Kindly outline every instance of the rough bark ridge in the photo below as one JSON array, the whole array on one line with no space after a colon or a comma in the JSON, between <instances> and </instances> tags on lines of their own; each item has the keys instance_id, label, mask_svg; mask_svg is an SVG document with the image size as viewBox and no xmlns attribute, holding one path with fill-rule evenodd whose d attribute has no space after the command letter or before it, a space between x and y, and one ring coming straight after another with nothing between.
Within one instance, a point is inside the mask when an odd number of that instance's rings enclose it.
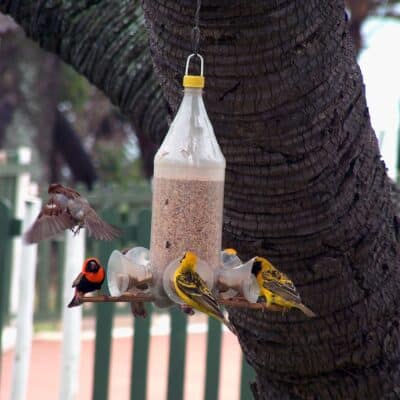
<instances>
[{"instance_id":1,"label":"rough bark ridge","mask_svg":"<svg viewBox=\"0 0 400 400\"><path fill-rule=\"evenodd\" d=\"M225 244L237 247L243 256L265 255L293 277L305 301L320 317L309 321L301 313L291 312L284 315L236 310L229 313L240 333L240 341L247 358L257 373L258 399L379 399L396 395L395 385L399 378L399 291L400 281L396 259L399 251L396 239L398 226L389 197L389 185L370 123L362 79L349 38L342 1L313 0L309 1L204 1L201 13L201 52L206 58L206 103L227 161L227 174L225 208ZM180 81L185 58L190 52L190 32L196 1L143 0L155 68L169 103L175 110L181 97Z\"/></svg>"}]
</instances>

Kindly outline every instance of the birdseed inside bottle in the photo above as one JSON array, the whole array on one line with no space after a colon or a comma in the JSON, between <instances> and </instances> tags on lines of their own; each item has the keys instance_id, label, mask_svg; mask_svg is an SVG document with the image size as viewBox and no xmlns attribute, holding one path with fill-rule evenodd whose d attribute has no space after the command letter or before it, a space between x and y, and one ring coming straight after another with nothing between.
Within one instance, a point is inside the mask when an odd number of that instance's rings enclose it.
<instances>
[{"instance_id":1,"label":"birdseed inside bottle","mask_svg":"<svg viewBox=\"0 0 400 400\"><path fill-rule=\"evenodd\" d=\"M213 268L218 268L221 246L224 181L184 180L161 178L154 178L153 185L153 194L151 240L151 248L150 261L156 276L161 277L164 270L170 262L179 257L186 251L193 251Z\"/></svg>"}]
</instances>

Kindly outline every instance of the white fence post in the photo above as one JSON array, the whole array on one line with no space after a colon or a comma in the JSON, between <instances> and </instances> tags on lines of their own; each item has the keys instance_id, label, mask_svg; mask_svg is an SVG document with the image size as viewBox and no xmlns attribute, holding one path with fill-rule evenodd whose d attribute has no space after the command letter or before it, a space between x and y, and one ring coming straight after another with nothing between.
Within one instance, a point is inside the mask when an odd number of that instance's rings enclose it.
<instances>
[{"instance_id":1,"label":"white fence post","mask_svg":"<svg viewBox=\"0 0 400 400\"><path fill-rule=\"evenodd\" d=\"M17 333L14 360L11 396L11 400L26 400L28 377L32 342L33 320L35 289L35 281L37 258L37 244L31 245L22 244L21 249L20 271L18 284L18 303L17 326ZM42 201L38 198L27 198L25 204L26 208L23 224L24 231L32 224L40 211Z\"/></svg>"},{"instance_id":2,"label":"white fence post","mask_svg":"<svg viewBox=\"0 0 400 400\"><path fill-rule=\"evenodd\" d=\"M80 337L82 313L82 307L67 308L67 305L72 298L74 291L71 287L73 281L81 271L85 253L85 231L81 230L79 234L75 236L69 229L66 233L65 249L64 270L63 305L63 333L60 386L59 400L75 400L77 396L79 381L80 345Z\"/></svg>"},{"instance_id":3,"label":"white fence post","mask_svg":"<svg viewBox=\"0 0 400 400\"><path fill-rule=\"evenodd\" d=\"M18 311L19 306L18 301L19 296L18 289L18 280L20 275L21 255L23 243L22 237L14 237L12 240L12 251L11 268L12 274L10 296L10 311L14 316ZM19 173L16 178L15 209L14 218L23 219L25 211L25 200L28 195L28 191L30 187L30 174L28 171ZM26 147L19 147L17 151L18 165L29 165L31 161L31 150Z\"/></svg>"}]
</instances>

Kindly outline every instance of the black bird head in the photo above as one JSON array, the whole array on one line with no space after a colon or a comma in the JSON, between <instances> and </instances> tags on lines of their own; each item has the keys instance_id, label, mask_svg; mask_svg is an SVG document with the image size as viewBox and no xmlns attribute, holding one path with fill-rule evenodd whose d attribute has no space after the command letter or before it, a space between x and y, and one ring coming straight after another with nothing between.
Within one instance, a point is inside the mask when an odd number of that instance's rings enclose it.
<instances>
[{"instance_id":1,"label":"black bird head","mask_svg":"<svg viewBox=\"0 0 400 400\"><path fill-rule=\"evenodd\" d=\"M257 277L261 270L262 270L262 266L261 261L259 261L256 259L253 263L251 271L251 273Z\"/></svg>"},{"instance_id":2,"label":"black bird head","mask_svg":"<svg viewBox=\"0 0 400 400\"><path fill-rule=\"evenodd\" d=\"M98 261L97 260L92 258L92 259L87 260L85 270L86 272L90 272L94 273L98 271L100 269L100 265Z\"/></svg>"}]
</instances>

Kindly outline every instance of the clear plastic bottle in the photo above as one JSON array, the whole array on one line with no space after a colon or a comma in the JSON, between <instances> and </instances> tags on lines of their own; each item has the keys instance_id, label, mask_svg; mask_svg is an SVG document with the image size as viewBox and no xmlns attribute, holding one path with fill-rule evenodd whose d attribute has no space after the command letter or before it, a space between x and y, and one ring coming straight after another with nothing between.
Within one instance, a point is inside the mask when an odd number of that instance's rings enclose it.
<instances>
[{"instance_id":1,"label":"clear plastic bottle","mask_svg":"<svg viewBox=\"0 0 400 400\"><path fill-rule=\"evenodd\" d=\"M219 267L220 260L223 208L223 199L225 172L225 159L218 144L203 101L202 90L204 86L203 67L203 59L199 55L201 62L201 76L188 75L188 68L191 55L188 59L185 76L183 81L184 95L182 102L166 136L155 157L154 166L151 240L150 262L153 270L154 284L158 291L155 296L161 300L155 302L162 306L165 293L162 287L163 273L170 262L182 256L184 252L189 250L194 252L213 268Z\"/></svg>"}]
</instances>

